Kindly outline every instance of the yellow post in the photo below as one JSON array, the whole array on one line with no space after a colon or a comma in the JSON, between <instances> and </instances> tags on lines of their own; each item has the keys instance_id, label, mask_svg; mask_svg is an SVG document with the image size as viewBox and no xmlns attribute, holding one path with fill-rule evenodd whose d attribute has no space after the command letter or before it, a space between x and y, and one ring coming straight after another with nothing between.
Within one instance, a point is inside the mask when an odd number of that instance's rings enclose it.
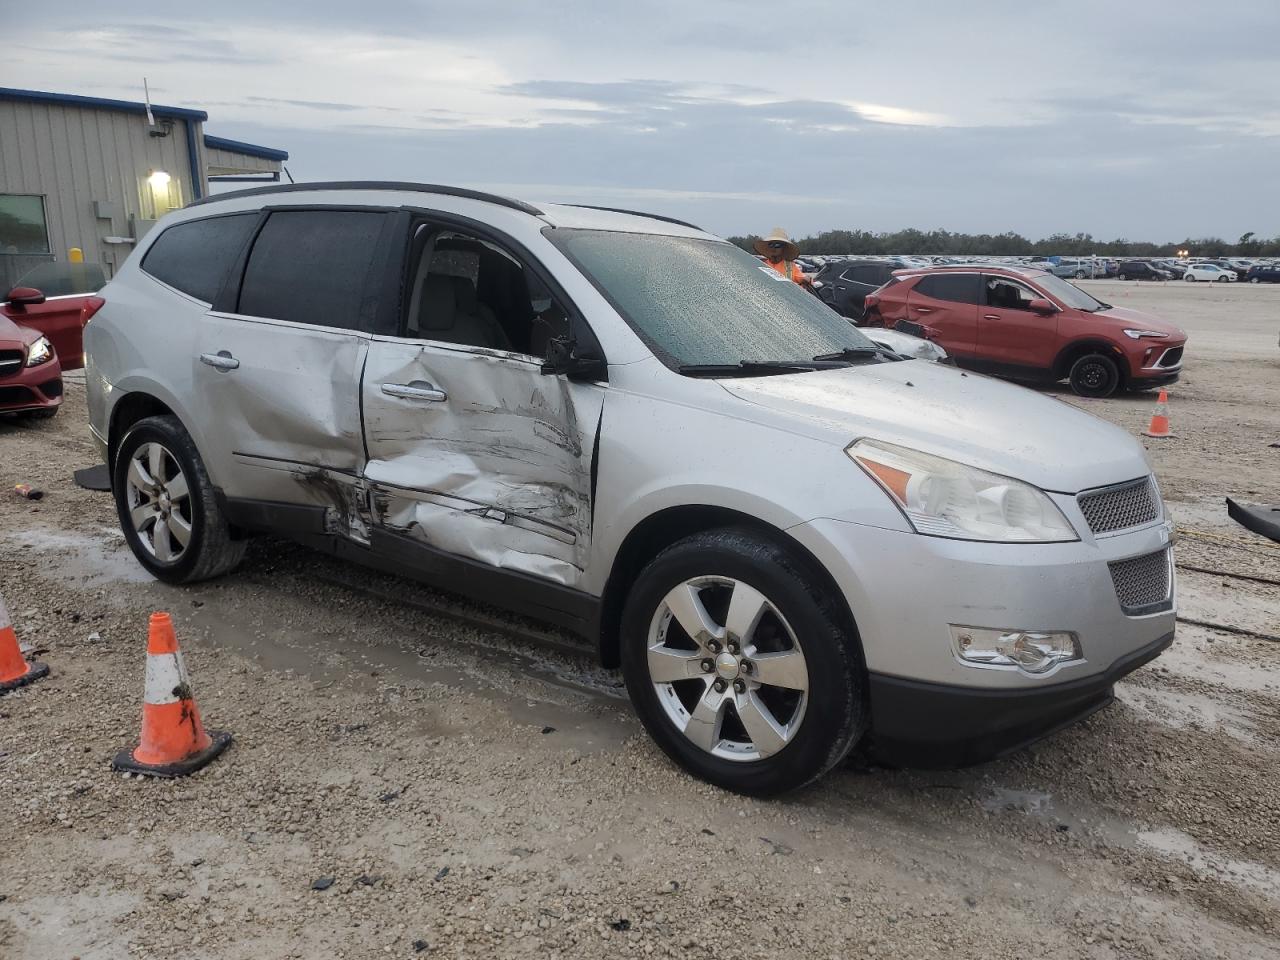
<instances>
[{"instance_id":1,"label":"yellow post","mask_svg":"<svg viewBox=\"0 0 1280 960\"><path fill-rule=\"evenodd\" d=\"M71 263L80 263L84 262L84 257L83 250L78 247L73 247L68 250L68 261Z\"/></svg>"}]
</instances>

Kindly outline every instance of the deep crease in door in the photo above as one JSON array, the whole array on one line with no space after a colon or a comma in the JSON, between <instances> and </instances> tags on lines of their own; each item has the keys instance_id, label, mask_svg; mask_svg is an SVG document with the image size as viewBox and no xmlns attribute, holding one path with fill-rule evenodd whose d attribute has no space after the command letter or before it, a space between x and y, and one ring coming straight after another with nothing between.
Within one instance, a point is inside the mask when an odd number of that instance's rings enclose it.
<instances>
[{"instance_id":1,"label":"deep crease in door","mask_svg":"<svg viewBox=\"0 0 1280 960\"><path fill-rule=\"evenodd\" d=\"M590 540L590 458L604 392L597 388L541 374L536 364L503 352L400 345L392 357L386 343L374 345L366 375L364 428L370 457L366 471L376 523L445 551L572 586L580 581ZM448 393L448 402L422 405L382 395L381 383L430 382Z\"/></svg>"}]
</instances>

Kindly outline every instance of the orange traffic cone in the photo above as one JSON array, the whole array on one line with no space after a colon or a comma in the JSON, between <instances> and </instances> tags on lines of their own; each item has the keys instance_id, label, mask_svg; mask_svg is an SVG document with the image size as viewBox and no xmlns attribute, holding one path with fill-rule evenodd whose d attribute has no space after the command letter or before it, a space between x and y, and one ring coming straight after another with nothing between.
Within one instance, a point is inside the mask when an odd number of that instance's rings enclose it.
<instances>
[{"instance_id":1,"label":"orange traffic cone","mask_svg":"<svg viewBox=\"0 0 1280 960\"><path fill-rule=\"evenodd\" d=\"M142 730L139 746L132 750L126 749L116 756L112 764L114 770L168 778L185 776L203 767L226 749L233 739L229 733L213 731L207 733L203 727L190 687L183 659L178 647L169 613L157 612L150 617Z\"/></svg>"},{"instance_id":2,"label":"orange traffic cone","mask_svg":"<svg viewBox=\"0 0 1280 960\"><path fill-rule=\"evenodd\" d=\"M1159 393L1157 403L1148 428L1144 433L1147 437L1164 438L1173 437L1168 416L1168 400L1166 390L1161 389Z\"/></svg>"},{"instance_id":3,"label":"orange traffic cone","mask_svg":"<svg viewBox=\"0 0 1280 960\"><path fill-rule=\"evenodd\" d=\"M21 653L16 634L2 596L0 596L0 694L13 690L46 676L49 672L49 666L40 662L27 662Z\"/></svg>"}]
</instances>

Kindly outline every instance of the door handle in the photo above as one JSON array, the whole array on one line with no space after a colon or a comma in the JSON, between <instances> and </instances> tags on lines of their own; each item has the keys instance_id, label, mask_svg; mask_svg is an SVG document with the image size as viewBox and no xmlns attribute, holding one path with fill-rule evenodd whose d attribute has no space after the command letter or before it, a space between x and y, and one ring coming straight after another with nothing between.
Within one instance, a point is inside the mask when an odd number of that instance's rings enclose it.
<instances>
[{"instance_id":1,"label":"door handle","mask_svg":"<svg viewBox=\"0 0 1280 960\"><path fill-rule=\"evenodd\" d=\"M919 313L926 314L932 312L932 308L925 307L921 306L916 306L914 309Z\"/></svg>"},{"instance_id":2,"label":"door handle","mask_svg":"<svg viewBox=\"0 0 1280 960\"><path fill-rule=\"evenodd\" d=\"M381 388L382 392L386 395L404 399L434 402L443 402L447 400L446 392L425 381L415 380L408 384L383 383Z\"/></svg>"},{"instance_id":3,"label":"door handle","mask_svg":"<svg viewBox=\"0 0 1280 960\"><path fill-rule=\"evenodd\" d=\"M1000 315L987 314L983 315L983 319L987 320L996 321L1002 319Z\"/></svg>"},{"instance_id":4,"label":"door handle","mask_svg":"<svg viewBox=\"0 0 1280 960\"><path fill-rule=\"evenodd\" d=\"M233 357L229 351L223 350L215 354L209 353L201 354L199 358L202 363L223 371L230 371L238 368L240 364L239 360Z\"/></svg>"}]
</instances>

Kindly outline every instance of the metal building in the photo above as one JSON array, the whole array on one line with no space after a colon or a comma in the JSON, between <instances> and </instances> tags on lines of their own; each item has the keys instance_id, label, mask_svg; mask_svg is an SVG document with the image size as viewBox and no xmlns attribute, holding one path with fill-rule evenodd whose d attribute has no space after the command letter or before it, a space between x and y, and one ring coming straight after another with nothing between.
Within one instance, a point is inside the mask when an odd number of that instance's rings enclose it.
<instances>
[{"instance_id":1,"label":"metal building","mask_svg":"<svg viewBox=\"0 0 1280 960\"><path fill-rule=\"evenodd\" d=\"M202 110L0 87L0 297L23 275L40 263L68 260L70 249L79 248L86 263L99 265L109 279L153 223L165 213L209 194L211 180L279 180L286 151L205 135L203 127L209 116Z\"/></svg>"}]
</instances>

